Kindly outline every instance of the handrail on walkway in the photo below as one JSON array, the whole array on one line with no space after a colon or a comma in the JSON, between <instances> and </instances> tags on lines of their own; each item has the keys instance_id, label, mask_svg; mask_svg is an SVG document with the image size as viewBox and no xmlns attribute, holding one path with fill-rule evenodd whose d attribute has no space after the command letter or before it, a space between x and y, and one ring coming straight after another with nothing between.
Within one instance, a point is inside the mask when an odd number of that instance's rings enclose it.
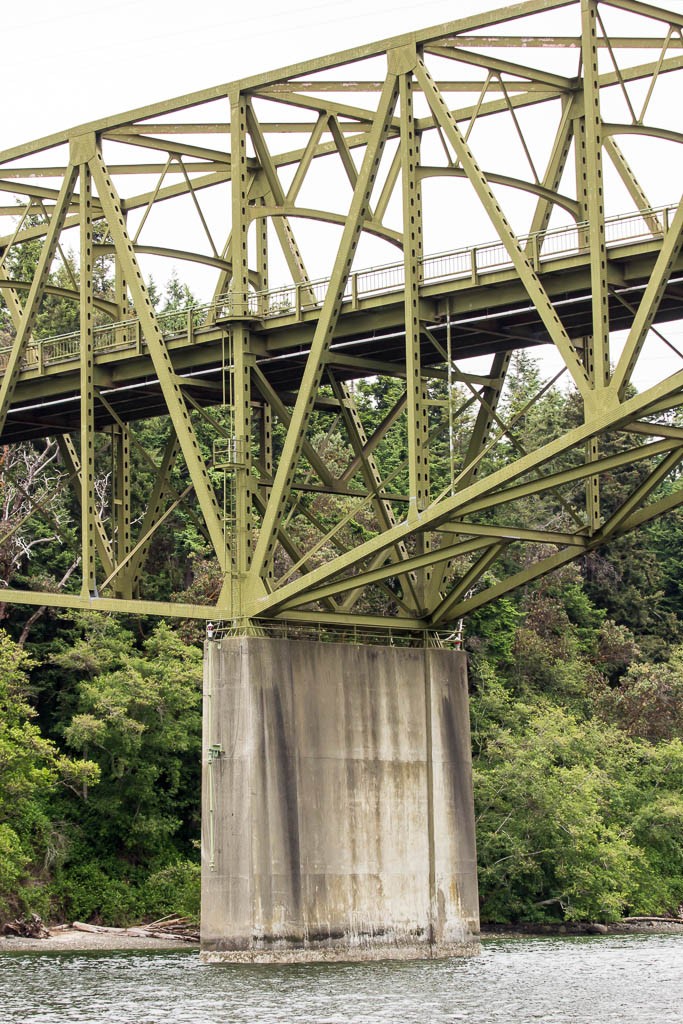
<instances>
[{"instance_id":1,"label":"handrail on walkway","mask_svg":"<svg viewBox=\"0 0 683 1024\"><path fill-rule=\"evenodd\" d=\"M185 335L191 339L197 329L236 317L269 320L294 314L298 319L305 313L321 308L331 279L322 279L251 292L245 300L229 292L211 302L157 314L156 318L165 339ZM423 285L463 279L477 283L481 277L513 265L503 242L496 241L426 256L420 261L420 278ZM571 255L579 255L589 250L587 222L578 222L571 225L524 235L519 240L535 268L547 262ZM675 203L659 207L605 218L605 234L607 247L631 241L650 240L664 237L677 208ZM405 279L403 260L356 271L349 276L344 295L344 303L356 309L361 300L402 291ZM22 369L37 369L41 374L45 367L76 361L80 351L80 331L29 341L22 362ZM140 354L145 346L139 318L133 318L97 327L93 331L95 353L135 350ZM12 346L0 350L0 377L5 372Z\"/></svg>"}]
</instances>

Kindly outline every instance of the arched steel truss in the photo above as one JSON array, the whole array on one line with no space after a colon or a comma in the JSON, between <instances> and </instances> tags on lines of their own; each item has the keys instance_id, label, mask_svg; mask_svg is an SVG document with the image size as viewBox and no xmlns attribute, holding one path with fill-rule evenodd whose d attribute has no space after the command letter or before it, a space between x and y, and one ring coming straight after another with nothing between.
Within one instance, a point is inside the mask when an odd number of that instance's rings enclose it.
<instances>
[{"instance_id":1,"label":"arched steel truss","mask_svg":"<svg viewBox=\"0 0 683 1024\"><path fill-rule=\"evenodd\" d=\"M679 505L683 492L671 484L683 455L683 429L674 424L683 381L679 356L639 393L630 387L663 323L681 318L683 204L677 194L661 196L668 175L681 185L683 16L636 0L528 0L522 3L110 117L1 152L0 290L12 318L14 338L0 355L0 432L8 445L54 434L82 509L80 593L5 591L8 601L166 613L247 623L262 620L417 629L448 627L465 613ZM526 451L502 418L500 401L513 352L534 346L555 352L580 399L577 426ZM182 502L191 506L221 570L216 603L150 602L140 590L141 574L156 531ZM151 258L204 272L211 301L165 316L156 312L147 283ZM137 509L130 479L134 421L166 415L169 432L151 489ZM380 423L368 435L352 382L380 375L403 383ZM77 304L80 329L59 337L36 337L36 319L49 295ZM603 508L600 477L623 465L638 466L637 482L619 508ZM99 434L111 434L112 494L103 511L95 501ZM445 489L432 478L436 441L460 437ZM35 240L40 246L32 279L12 277L12 254ZM404 437L406 491L397 491L402 469L387 476L381 456ZM103 256L114 262L114 294L99 293L94 269ZM69 247L79 253L71 283L50 276ZM488 456L503 442L517 454L498 467ZM183 466L184 490L171 471ZM549 500L558 514L548 523Z\"/></svg>"}]
</instances>

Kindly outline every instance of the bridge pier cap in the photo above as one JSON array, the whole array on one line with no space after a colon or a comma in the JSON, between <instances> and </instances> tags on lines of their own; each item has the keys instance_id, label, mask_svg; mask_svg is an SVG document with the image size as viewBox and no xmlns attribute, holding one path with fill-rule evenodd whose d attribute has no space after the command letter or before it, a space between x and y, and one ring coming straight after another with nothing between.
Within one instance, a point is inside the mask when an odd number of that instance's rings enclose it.
<instances>
[{"instance_id":1,"label":"bridge pier cap","mask_svg":"<svg viewBox=\"0 0 683 1024\"><path fill-rule=\"evenodd\" d=\"M357 645L255 637L232 637L207 641L205 652L201 957L207 962L277 962L432 958L477 953L479 928L465 653L441 649Z\"/></svg>"}]
</instances>

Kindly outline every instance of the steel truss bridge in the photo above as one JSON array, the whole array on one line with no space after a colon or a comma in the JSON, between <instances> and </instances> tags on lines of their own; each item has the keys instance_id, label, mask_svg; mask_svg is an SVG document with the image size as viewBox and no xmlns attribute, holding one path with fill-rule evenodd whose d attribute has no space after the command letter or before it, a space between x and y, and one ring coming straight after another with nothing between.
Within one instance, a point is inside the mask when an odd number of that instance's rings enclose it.
<instances>
[{"instance_id":1,"label":"steel truss bridge","mask_svg":"<svg viewBox=\"0 0 683 1024\"><path fill-rule=\"evenodd\" d=\"M58 487L70 487L81 512L76 574L37 591L5 589L8 602L127 611L223 620L238 628L277 622L417 630L447 628L470 611L640 526L683 502L675 483L683 447L676 411L683 400L683 358L666 333L683 314L681 159L683 16L636 0L531 0L103 119L0 152L0 289L9 321L0 358L0 434L6 451L56 437L61 459ZM182 505L193 516L216 563L217 593L199 605L148 599L143 568L158 531ZM577 423L527 450L504 415L506 378L520 349L551 355L546 381L515 419L556 387L575 389ZM159 313L148 282L163 262L201 276L209 302ZM391 402L371 428L359 403L357 380L391 381ZM45 337L40 314L57 299L74 313L75 332ZM630 465L632 488L617 509L601 500L601 478ZM158 416L159 449L140 453L135 423ZM28 499L26 516L13 532L51 516L46 502ZM142 462L153 477L145 492L133 469ZM644 365L650 380L637 388Z\"/></svg>"}]
</instances>

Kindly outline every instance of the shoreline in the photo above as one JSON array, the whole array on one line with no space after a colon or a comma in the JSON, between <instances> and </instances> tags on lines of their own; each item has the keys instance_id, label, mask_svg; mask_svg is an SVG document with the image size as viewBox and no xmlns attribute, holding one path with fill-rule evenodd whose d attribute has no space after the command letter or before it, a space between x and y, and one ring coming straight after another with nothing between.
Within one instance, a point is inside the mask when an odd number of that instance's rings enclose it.
<instances>
[{"instance_id":1,"label":"shoreline","mask_svg":"<svg viewBox=\"0 0 683 1024\"><path fill-rule=\"evenodd\" d=\"M199 942L192 940L179 940L176 936L157 937L141 934L142 928L121 929L119 933L112 931L84 931L68 925L59 925L48 928L49 936L44 938L12 936L0 936L0 956L7 953L39 952L44 953L60 952L137 951L159 950L176 951L180 949L199 950Z\"/></svg>"},{"instance_id":2,"label":"shoreline","mask_svg":"<svg viewBox=\"0 0 683 1024\"><path fill-rule=\"evenodd\" d=\"M647 934L683 934L683 920L653 918L634 921L619 921L606 924L593 923L541 924L517 924L513 925L489 924L482 925L480 935L482 940L520 939L535 937L584 937Z\"/></svg>"},{"instance_id":3,"label":"shoreline","mask_svg":"<svg viewBox=\"0 0 683 1024\"><path fill-rule=\"evenodd\" d=\"M54 952L71 952L146 951L157 950L176 951L181 949L199 951L199 941L180 941L170 934L168 938L153 937L139 933L141 929L122 930L118 933L112 932L87 932L65 925L49 928L50 935L46 938L32 938L0 936L0 955L16 953L37 952L50 954ZM660 920L629 922L617 922L607 925L587 924L565 925L484 925L481 930L481 938L484 942L508 939L523 939L537 937L568 937L641 934L683 934L683 921Z\"/></svg>"}]
</instances>

